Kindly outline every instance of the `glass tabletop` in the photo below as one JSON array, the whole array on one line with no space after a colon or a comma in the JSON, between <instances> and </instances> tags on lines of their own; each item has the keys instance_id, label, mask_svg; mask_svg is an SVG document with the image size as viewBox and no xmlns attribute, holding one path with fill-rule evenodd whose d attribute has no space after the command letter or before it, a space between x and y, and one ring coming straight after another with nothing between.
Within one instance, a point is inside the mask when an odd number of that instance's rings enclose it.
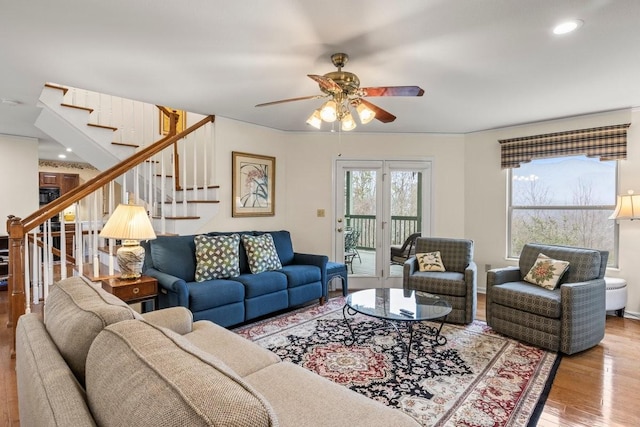
<instances>
[{"instance_id":1,"label":"glass tabletop","mask_svg":"<svg viewBox=\"0 0 640 427\"><path fill-rule=\"evenodd\" d=\"M374 288L355 292L347 296L345 305L358 312L370 316L388 320L403 321L415 321L439 319L449 314L452 310L451 305L445 300L435 295L424 292L390 288Z\"/></svg>"}]
</instances>

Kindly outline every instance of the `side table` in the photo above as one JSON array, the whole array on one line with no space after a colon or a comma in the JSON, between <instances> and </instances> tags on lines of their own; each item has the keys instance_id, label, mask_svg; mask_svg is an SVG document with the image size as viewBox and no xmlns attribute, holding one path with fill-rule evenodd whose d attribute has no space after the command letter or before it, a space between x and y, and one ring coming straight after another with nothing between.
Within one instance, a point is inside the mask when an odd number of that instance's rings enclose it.
<instances>
[{"instance_id":1,"label":"side table","mask_svg":"<svg viewBox=\"0 0 640 427\"><path fill-rule=\"evenodd\" d=\"M151 302L152 306L151 310L155 310L155 302L158 292L158 284L155 278L147 276L141 276L140 278L127 280L116 277L105 279L101 281L103 289L121 299L128 304L137 303L142 303ZM145 312L145 304L142 304L142 311Z\"/></svg>"}]
</instances>

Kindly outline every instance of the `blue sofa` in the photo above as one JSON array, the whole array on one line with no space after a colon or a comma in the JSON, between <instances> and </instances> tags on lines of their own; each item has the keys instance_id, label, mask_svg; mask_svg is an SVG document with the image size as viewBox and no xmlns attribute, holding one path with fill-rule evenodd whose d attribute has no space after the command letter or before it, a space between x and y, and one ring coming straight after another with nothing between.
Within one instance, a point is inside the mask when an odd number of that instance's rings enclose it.
<instances>
[{"instance_id":1,"label":"blue sofa","mask_svg":"<svg viewBox=\"0 0 640 427\"><path fill-rule=\"evenodd\" d=\"M327 291L326 265L328 260L328 256L297 253L293 251L290 233L286 231L245 231L243 232L212 232L207 235L247 234L256 236L268 233L272 236L278 256L282 265L282 269L252 274L249 268L246 252L240 239L239 256L240 276L227 279L217 279L200 282L195 282L196 261L194 235L176 236L158 236L157 239L141 243L146 250L143 274L157 278L159 286L158 307L163 308L175 306L187 307L193 314L194 320L209 320L226 327L242 323L270 313L296 306L318 299L322 305Z\"/></svg>"}]
</instances>

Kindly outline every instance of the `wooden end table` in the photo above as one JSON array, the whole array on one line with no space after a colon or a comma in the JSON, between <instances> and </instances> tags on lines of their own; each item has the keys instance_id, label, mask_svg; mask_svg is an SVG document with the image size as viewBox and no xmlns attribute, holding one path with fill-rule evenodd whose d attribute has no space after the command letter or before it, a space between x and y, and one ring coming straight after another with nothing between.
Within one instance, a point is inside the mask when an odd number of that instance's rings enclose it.
<instances>
[{"instance_id":1,"label":"wooden end table","mask_svg":"<svg viewBox=\"0 0 640 427\"><path fill-rule=\"evenodd\" d=\"M155 278L148 276L142 276L137 279L121 279L117 277L108 278L101 281L103 289L119 298L128 304L137 303L141 303L152 302L152 307L151 311L155 309L157 295L158 293L158 284ZM145 304L143 304L143 313L145 310Z\"/></svg>"}]
</instances>

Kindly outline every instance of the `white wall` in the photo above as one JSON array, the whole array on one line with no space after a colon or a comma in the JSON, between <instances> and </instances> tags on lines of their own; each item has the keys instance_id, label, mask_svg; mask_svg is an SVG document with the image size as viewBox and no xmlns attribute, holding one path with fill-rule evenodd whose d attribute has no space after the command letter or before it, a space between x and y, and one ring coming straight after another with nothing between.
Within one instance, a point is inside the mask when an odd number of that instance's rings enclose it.
<instances>
[{"instance_id":1,"label":"white wall","mask_svg":"<svg viewBox=\"0 0 640 427\"><path fill-rule=\"evenodd\" d=\"M628 134L628 158L619 162L619 193L626 193L627 188L640 191L640 130L636 128L640 122L640 112L625 111L614 112L570 118L469 134L465 138L465 151L466 165L464 197L466 201L465 220L465 236L475 241L475 257L479 270L478 288L484 290L486 286L485 264L491 264L494 268L507 265L516 265L515 261L506 259L507 199L507 170L500 170L500 149L498 140L523 136L631 122ZM640 313L640 277L634 268L640 258L640 221L622 221L620 226L619 269L608 269L607 276L627 279L629 296L627 308L629 312Z\"/></svg>"},{"instance_id":2,"label":"white wall","mask_svg":"<svg viewBox=\"0 0 640 427\"><path fill-rule=\"evenodd\" d=\"M7 234L6 227L7 215L13 215L23 218L34 212L38 209L38 139L5 135L0 135L0 150L2 161L0 168L0 234Z\"/></svg>"}]
</instances>

